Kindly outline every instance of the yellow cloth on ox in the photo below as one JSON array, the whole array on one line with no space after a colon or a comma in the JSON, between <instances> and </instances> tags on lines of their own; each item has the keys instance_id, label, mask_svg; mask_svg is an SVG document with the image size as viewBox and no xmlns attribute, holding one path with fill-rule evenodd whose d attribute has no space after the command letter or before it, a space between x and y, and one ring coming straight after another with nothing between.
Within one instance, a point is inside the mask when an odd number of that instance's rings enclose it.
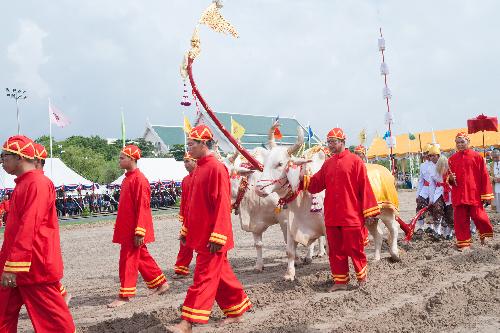
<instances>
[{"instance_id":1,"label":"yellow cloth on ox","mask_svg":"<svg viewBox=\"0 0 500 333\"><path fill-rule=\"evenodd\" d=\"M385 167L381 165L373 164L366 164L367 172L369 180L378 203L380 208L387 208L394 209L396 215L399 211L399 203L397 191L395 185L395 180L393 176L389 170Z\"/></svg>"}]
</instances>

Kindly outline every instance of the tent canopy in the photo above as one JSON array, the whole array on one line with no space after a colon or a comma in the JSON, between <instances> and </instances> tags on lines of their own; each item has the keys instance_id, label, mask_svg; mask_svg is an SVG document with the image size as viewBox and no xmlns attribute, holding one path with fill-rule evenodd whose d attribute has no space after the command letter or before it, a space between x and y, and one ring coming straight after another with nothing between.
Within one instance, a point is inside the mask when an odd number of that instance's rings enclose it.
<instances>
[{"instance_id":1,"label":"tent canopy","mask_svg":"<svg viewBox=\"0 0 500 333\"><path fill-rule=\"evenodd\" d=\"M398 156L405 155L409 153L418 153L425 149L426 145L433 142L433 136L432 132L422 132L420 133L414 133L415 140L409 140L409 134L407 133L396 136L396 147L392 152ZM441 151L448 151L456 149L455 141L455 137L457 133L462 131L467 132L467 128L458 128L460 129L439 130L434 132L434 134L436 141L440 146ZM367 155L368 158L385 157L390 154L390 150L387 146L386 141L380 137L375 137L372 142L368 150ZM500 132L484 132L484 143L485 147L495 146L496 147L500 146ZM474 134L470 134L471 142L471 147L479 148L483 146L483 132L479 132Z\"/></svg>"},{"instance_id":2,"label":"tent canopy","mask_svg":"<svg viewBox=\"0 0 500 333\"><path fill-rule=\"evenodd\" d=\"M91 187L94 183L81 176L71 169L58 158L52 158L54 159L47 158L45 164L44 171L45 175L51 179L54 184L55 188L62 186L71 186L82 185L87 187ZM15 187L14 176L8 174L0 167L0 189L12 189Z\"/></svg>"},{"instance_id":3,"label":"tent canopy","mask_svg":"<svg viewBox=\"0 0 500 333\"><path fill-rule=\"evenodd\" d=\"M177 161L173 158L141 158L138 162L138 167L146 177L150 183L160 182L167 181L172 181L179 182L188 174L186 170L182 161ZM120 185L124 178L124 174L112 183L114 185Z\"/></svg>"}]
</instances>

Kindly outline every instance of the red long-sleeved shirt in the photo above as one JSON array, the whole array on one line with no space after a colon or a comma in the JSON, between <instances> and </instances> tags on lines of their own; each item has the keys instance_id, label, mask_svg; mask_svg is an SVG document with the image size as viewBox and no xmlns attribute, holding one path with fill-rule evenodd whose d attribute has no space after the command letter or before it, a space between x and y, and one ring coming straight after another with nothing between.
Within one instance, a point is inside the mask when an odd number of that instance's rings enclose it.
<instances>
[{"instance_id":1,"label":"red long-sleeved shirt","mask_svg":"<svg viewBox=\"0 0 500 333\"><path fill-rule=\"evenodd\" d=\"M148 180L140 170L138 168L125 174L125 178L122 183L117 215L113 238L113 242L125 245L134 245L134 235L144 236L144 243L155 242L154 231L152 216L150 205L151 195L151 190Z\"/></svg>"},{"instance_id":2,"label":"red long-sleeved shirt","mask_svg":"<svg viewBox=\"0 0 500 333\"><path fill-rule=\"evenodd\" d=\"M187 207L189 199L189 194L192 178L192 171L191 173L184 177L181 184L181 189L182 189L180 205L179 214L179 221L183 223L187 216Z\"/></svg>"},{"instance_id":3,"label":"red long-sleeved shirt","mask_svg":"<svg viewBox=\"0 0 500 333\"><path fill-rule=\"evenodd\" d=\"M477 206L482 204L481 200L488 200L494 198L492 187L489 177L487 167L483 158L480 154L472 150L469 149L457 152L449 158L449 163L450 171L454 173L456 177L456 184L451 183L452 202L453 206L466 205L470 205Z\"/></svg>"},{"instance_id":4,"label":"red long-sleeved shirt","mask_svg":"<svg viewBox=\"0 0 500 333\"><path fill-rule=\"evenodd\" d=\"M16 185L10 201L10 208L4 236L4 240L0 254L0 274L8 272L17 274L16 281L18 286L26 285L57 282L63 277L63 265L60 244L58 219L55 204L56 195L53 183L46 177L41 170L30 170L15 179Z\"/></svg>"},{"instance_id":5,"label":"red long-sleeved shirt","mask_svg":"<svg viewBox=\"0 0 500 333\"><path fill-rule=\"evenodd\" d=\"M192 174L191 185L189 193L189 199L187 207L187 218L184 222L181 232L186 238L186 245L198 252L208 252L208 243L211 242L219 244L223 246L220 251L224 252L229 250L234 247L231 219L230 183L228 171L226 167L212 155L197 159L197 166Z\"/></svg>"},{"instance_id":6,"label":"red long-sleeved shirt","mask_svg":"<svg viewBox=\"0 0 500 333\"><path fill-rule=\"evenodd\" d=\"M308 189L309 193L316 193L326 190L324 203L325 223L326 226L360 226L364 225L364 218L378 215L380 211L377 201L370 184L364 162L356 155L346 150L342 152L334 155L330 158L326 160L319 171L311 177Z\"/></svg>"}]
</instances>

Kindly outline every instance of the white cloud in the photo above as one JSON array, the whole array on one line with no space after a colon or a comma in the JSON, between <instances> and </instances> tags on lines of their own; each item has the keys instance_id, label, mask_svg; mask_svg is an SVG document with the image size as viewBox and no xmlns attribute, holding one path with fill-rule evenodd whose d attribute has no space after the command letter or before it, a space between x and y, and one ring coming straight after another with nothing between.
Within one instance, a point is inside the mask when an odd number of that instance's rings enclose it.
<instances>
[{"instance_id":1,"label":"white cloud","mask_svg":"<svg viewBox=\"0 0 500 333\"><path fill-rule=\"evenodd\" d=\"M43 44L43 40L48 34L38 26L34 21L23 19L19 21L20 28L17 40L8 46L7 51L7 56L9 60L17 66L15 76L15 80L23 86L19 88L24 89L41 97L45 97L49 94L50 90L48 83L42 77L40 73L40 68L43 64L47 63L49 58L44 55Z\"/></svg>"}]
</instances>

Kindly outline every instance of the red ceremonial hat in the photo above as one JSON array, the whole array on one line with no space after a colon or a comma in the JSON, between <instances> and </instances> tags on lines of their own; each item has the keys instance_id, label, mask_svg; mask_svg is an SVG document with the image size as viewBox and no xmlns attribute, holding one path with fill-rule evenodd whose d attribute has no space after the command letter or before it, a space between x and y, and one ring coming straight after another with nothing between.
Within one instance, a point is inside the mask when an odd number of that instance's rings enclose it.
<instances>
[{"instance_id":1,"label":"red ceremonial hat","mask_svg":"<svg viewBox=\"0 0 500 333\"><path fill-rule=\"evenodd\" d=\"M366 149L363 145L359 145L354 148L354 152L359 152L365 154L366 154Z\"/></svg>"},{"instance_id":2,"label":"red ceremonial hat","mask_svg":"<svg viewBox=\"0 0 500 333\"><path fill-rule=\"evenodd\" d=\"M333 128L327 135L327 139L330 138L334 138L342 140L345 140L346 138L346 137L343 130L340 128Z\"/></svg>"},{"instance_id":3,"label":"red ceremonial hat","mask_svg":"<svg viewBox=\"0 0 500 333\"><path fill-rule=\"evenodd\" d=\"M25 136L20 135L16 135L9 138L4 144L2 148L4 150L18 155L28 159L34 159L36 155L35 149L33 141L29 138Z\"/></svg>"},{"instance_id":4,"label":"red ceremonial hat","mask_svg":"<svg viewBox=\"0 0 500 333\"><path fill-rule=\"evenodd\" d=\"M199 125L193 128L192 128L188 136L189 139L204 141L212 140L213 139L213 135L208 126L204 125Z\"/></svg>"},{"instance_id":5,"label":"red ceremonial hat","mask_svg":"<svg viewBox=\"0 0 500 333\"><path fill-rule=\"evenodd\" d=\"M34 142L35 152L35 157L41 160L45 160L48 156L48 154L45 147L42 145L38 143Z\"/></svg>"},{"instance_id":6,"label":"red ceremonial hat","mask_svg":"<svg viewBox=\"0 0 500 333\"><path fill-rule=\"evenodd\" d=\"M121 152L126 155L136 160L139 160L141 157L141 150L135 145L128 145L124 147Z\"/></svg>"},{"instance_id":7,"label":"red ceremonial hat","mask_svg":"<svg viewBox=\"0 0 500 333\"><path fill-rule=\"evenodd\" d=\"M190 152L186 152L184 156L184 160L188 160L190 159L196 161L196 159L192 157L189 153Z\"/></svg>"},{"instance_id":8,"label":"red ceremonial hat","mask_svg":"<svg viewBox=\"0 0 500 333\"><path fill-rule=\"evenodd\" d=\"M470 141L470 137L468 136L467 132L462 131L462 132L457 133L456 138L462 137L463 138L469 141Z\"/></svg>"}]
</instances>

